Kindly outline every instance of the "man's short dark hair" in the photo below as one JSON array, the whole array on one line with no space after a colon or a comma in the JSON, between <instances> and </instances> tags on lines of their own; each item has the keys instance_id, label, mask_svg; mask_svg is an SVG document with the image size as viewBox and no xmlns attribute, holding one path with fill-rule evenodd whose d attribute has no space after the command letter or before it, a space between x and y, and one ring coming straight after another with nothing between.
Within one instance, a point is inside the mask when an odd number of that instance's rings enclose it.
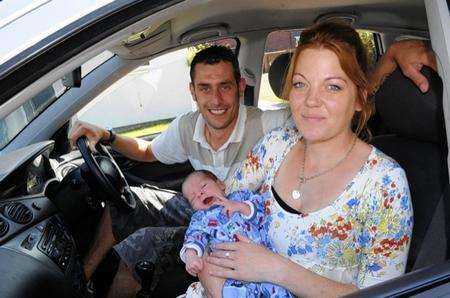
<instances>
[{"instance_id":1,"label":"man's short dark hair","mask_svg":"<svg viewBox=\"0 0 450 298\"><path fill-rule=\"evenodd\" d=\"M214 45L202 50L196 54L191 63L190 74L191 82L194 83L195 71L195 66L199 63L207 64L212 65L216 64L222 61L224 62L228 62L232 64L234 76L237 84L239 83L241 76L239 67L239 63L235 55L232 50L227 47Z\"/></svg>"}]
</instances>

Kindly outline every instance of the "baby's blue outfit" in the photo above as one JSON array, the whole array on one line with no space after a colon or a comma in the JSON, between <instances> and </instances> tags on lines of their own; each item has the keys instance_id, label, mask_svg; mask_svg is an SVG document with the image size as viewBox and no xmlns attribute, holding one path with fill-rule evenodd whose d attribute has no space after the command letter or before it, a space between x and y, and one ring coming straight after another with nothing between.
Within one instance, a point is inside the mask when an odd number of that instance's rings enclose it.
<instances>
[{"instance_id":1,"label":"baby's blue outfit","mask_svg":"<svg viewBox=\"0 0 450 298\"><path fill-rule=\"evenodd\" d=\"M236 212L229 217L221 213L223 206L213 206L206 210L198 210L193 215L185 235L185 240L180 255L184 262L184 253L187 248L195 249L198 255L202 257L209 244L210 245L226 242L237 241L237 234L243 235L256 243L264 246L275 252L271 245L268 237L263 225L264 221L264 202L262 197L247 190L240 190L229 194L228 199L248 204L251 210L250 216L245 216ZM223 297L228 298L273 297L294 297L290 292L279 286L268 283L261 283L245 282L227 279L223 288Z\"/></svg>"}]
</instances>

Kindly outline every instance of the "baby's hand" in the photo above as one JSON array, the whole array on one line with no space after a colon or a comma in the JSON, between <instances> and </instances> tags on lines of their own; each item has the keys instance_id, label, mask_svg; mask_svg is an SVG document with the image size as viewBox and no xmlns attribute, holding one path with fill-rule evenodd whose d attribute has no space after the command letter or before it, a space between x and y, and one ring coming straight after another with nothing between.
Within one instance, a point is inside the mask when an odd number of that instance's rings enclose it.
<instances>
[{"instance_id":1,"label":"baby's hand","mask_svg":"<svg viewBox=\"0 0 450 298\"><path fill-rule=\"evenodd\" d=\"M230 200L223 198L219 198L215 204L223 206L223 208L222 213L227 215L229 218L233 213L237 212L241 213L241 214L246 216L250 215L251 209L250 211L250 207L247 204L240 202Z\"/></svg>"},{"instance_id":2,"label":"baby's hand","mask_svg":"<svg viewBox=\"0 0 450 298\"><path fill-rule=\"evenodd\" d=\"M201 258L197 255L196 251L192 249L188 249L187 251L186 249L186 265L185 267L188 273L196 277L198 273L202 270L203 266L203 262Z\"/></svg>"}]
</instances>

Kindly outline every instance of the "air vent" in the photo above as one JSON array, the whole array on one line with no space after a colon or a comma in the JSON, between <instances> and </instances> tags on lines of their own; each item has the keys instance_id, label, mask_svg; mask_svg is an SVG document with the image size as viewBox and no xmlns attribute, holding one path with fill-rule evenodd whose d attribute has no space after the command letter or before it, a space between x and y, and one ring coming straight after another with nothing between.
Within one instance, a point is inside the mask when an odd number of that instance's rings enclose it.
<instances>
[{"instance_id":1,"label":"air vent","mask_svg":"<svg viewBox=\"0 0 450 298\"><path fill-rule=\"evenodd\" d=\"M5 236L9 229L9 225L7 221L2 218L0 218L0 238L4 236Z\"/></svg>"},{"instance_id":2,"label":"air vent","mask_svg":"<svg viewBox=\"0 0 450 298\"><path fill-rule=\"evenodd\" d=\"M21 224L25 224L30 223L33 217L32 211L26 206L22 203L16 202L13 203L5 204L3 212L6 217L17 223Z\"/></svg>"}]
</instances>

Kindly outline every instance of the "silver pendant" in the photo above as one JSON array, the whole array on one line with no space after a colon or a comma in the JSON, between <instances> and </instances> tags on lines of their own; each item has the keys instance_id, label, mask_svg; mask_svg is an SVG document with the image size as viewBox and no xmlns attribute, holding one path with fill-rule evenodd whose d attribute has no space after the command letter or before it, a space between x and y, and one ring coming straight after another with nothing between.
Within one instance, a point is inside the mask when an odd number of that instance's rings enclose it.
<instances>
[{"instance_id":1,"label":"silver pendant","mask_svg":"<svg viewBox=\"0 0 450 298\"><path fill-rule=\"evenodd\" d=\"M302 196L300 191L295 189L291 192L293 193L291 194L293 199L296 200L302 199L301 198Z\"/></svg>"}]
</instances>

